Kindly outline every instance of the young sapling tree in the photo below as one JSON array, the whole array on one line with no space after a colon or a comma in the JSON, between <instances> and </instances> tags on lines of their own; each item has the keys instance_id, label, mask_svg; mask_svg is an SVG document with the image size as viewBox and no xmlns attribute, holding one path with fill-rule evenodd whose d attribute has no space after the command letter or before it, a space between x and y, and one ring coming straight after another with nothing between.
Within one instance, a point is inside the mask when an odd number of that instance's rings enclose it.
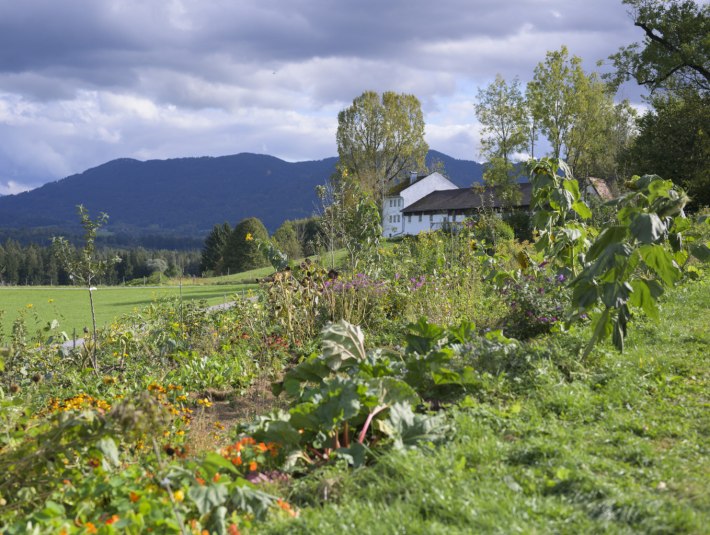
<instances>
[{"instance_id":1,"label":"young sapling tree","mask_svg":"<svg viewBox=\"0 0 710 535\"><path fill-rule=\"evenodd\" d=\"M96 251L96 237L100 228L105 225L108 219L108 215L102 212L96 220L91 219L87 209L82 205L78 205L77 209L84 232L84 243L82 248L77 250L63 237L53 237L52 244L54 253L60 263L67 272L71 280L76 284L85 285L89 293L89 297L92 323L92 346L90 354L92 368L97 375L99 372L96 354L97 344L97 331L93 293L96 289L94 285L101 276L106 274L107 270L116 263L120 262L120 257L101 259L97 258Z\"/></svg>"}]
</instances>

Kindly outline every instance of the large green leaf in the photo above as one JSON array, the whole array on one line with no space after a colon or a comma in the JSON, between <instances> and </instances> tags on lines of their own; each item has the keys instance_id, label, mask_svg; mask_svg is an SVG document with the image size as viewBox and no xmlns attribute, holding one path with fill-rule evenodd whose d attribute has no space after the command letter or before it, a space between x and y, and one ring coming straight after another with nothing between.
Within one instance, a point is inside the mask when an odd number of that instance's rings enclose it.
<instances>
[{"instance_id":1,"label":"large green leaf","mask_svg":"<svg viewBox=\"0 0 710 535\"><path fill-rule=\"evenodd\" d=\"M372 379L367 382L368 394L377 398L377 405L391 405L395 403L407 403L413 406L421 401L415 390L406 382L393 377L380 377Z\"/></svg>"},{"instance_id":2,"label":"large green leaf","mask_svg":"<svg viewBox=\"0 0 710 535\"><path fill-rule=\"evenodd\" d=\"M652 213L639 213L633 217L629 226L632 236L642 243L649 244L657 242L666 232L666 226L656 214Z\"/></svg>"},{"instance_id":3,"label":"large green leaf","mask_svg":"<svg viewBox=\"0 0 710 535\"><path fill-rule=\"evenodd\" d=\"M322 354L328 366L333 370L338 370L346 362L351 361L356 362L366 359L366 354L364 344L364 335L360 327L351 324L344 320L338 322L329 324L322 332Z\"/></svg>"},{"instance_id":4,"label":"large green leaf","mask_svg":"<svg viewBox=\"0 0 710 535\"><path fill-rule=\"evenodd\" d=\"M258 519L262 519L266 517L270 507L278 500L275 497L262 491L255 489L250 483L245 480L241 480L238 486L234 487L229 498L231 503L238 511L252 514Z\"/></svg>"},{"instance_id":5,"label":"large green leaf","mask_svg":"<svg viewBox=\"0 0 710 535\"><path fill-rule=\"evenodd\" d=\"M356 383L350 380L345 380L338 377L327 383L327 389L314 412L316 416L325 429L329 430L334 428L342 422L350 419L356 416L360 411L361 405L360 396L365 394L365 386ZM359 392L362 386L363 392Z\"/></svg>"},{"instance_id":6,"label":"large green leaf","mask_svg":"<svg viewBox=\"0 0 710 535\"><path fill-rule=\"evenodd\" d=\"M681 272L675 263L671 254L660 245L644 245L638 249L644 262L665 284L670 286L680 278Z\"/></svg>"},{"instance_id":7,"label":"large green leaf","mask_svg":"<svg viewBox=\"0 0 710 535\"><path fill-rule=\"evenodd\" d=\"M613 325L611 316L610 315L610 309L605 308L602 312L594 315L592 319L592 325L593 333L591 338L586 347L585 346L584 356L587 356L591 351L596 343L606 338L611 334Z\"/></svg>"},{"instance_id":8,"label":"large green leaf","mask_svg":"<svg viewBox=\"0 0 710 535\"><path fill-rule=\"evenodd\" d=\"M386 419L377 421L377 426L379 430L393 440L396 449L415 446L421 442L437 442L443 439L449 430L445 420L445 414L429 415L416 414L408 404L397 403L390 408L389 414Z\"/></svg>"},{"instance_id":9,"label":"large green leaf","mask_svg":"<svg viewBox=\"0 0 710 535\"><path fill-rule=\"evenodd\" d=\"M193 501L197 507L200 514L203 515L208 513L213 509L225 503L228 496L228 491L226 485L212 483L202 486L192 486L188 492L188 495Z\"/></svg>"},{"instance_id":10,"label":"large green leaf","mask_svg":"<svg viewBox=\"0 0 710 535\"><path fill-rule=\"evenodd\" d=\"M602 302L609 308L618 308L624 305L628 300L633 290L632 286L626 282L615 281L603 285L601 294Z\"/></svg>"},{"instance_id":11,"label":"large green leaf","mask_svg":"<svg viewBox=\"0 0 710 535\"><path fill-rule=\"evenodd\" d=\"M268 416L259 418L257 422L248 428L248 432L252 435L255 440L266 442L276 442L289 447L300 445L301 436L298 431L290 422L290 414L280 410Z\"/></svg>"},{"instance_id":12,"label":"large green leaf","mask_svg":"<svg viewBox=\"0 0 710 535\"><path fill-rule=\"evenodd\" d=\"M576 281L573 287L572 299L572 303L576 308L587 309L596 303L599 297L599 287L593 280L585 279L581 279Z\"/></svg>"},{"instance_id":13,"label":"large green leaf","mask_svg":"<svg viewBox=\"0 0 710 535\"><path fill-rule=\"evenodd\" d=\"M209 477L220 471L226 471L234 473L238 473L238 471L232 463L221 455L214 452L208 452L202 462L203 467L207 470Z\"/></svg>"},{"instance_id":14,"label":"large green leaf","mask_svg":"<svg viewBox=\"0 0 710 535\"><path fill-rule=\"evenodd\" d=\"M638 279L630 283L633 290L630 296L629 301L630 304L643 310L650 318L658 319L659 316L657 307L649 286L644 280Z\"/></svg>"},{"instance_id":15,"label":"large green leaf","mask_svg":"<svg viewBox=\"0 0 710 535\"><path fill-rule=\"evenodd\" d=\"M358 442L354 442L347 448L340 448L334 451L337 458L341 458L347 461L348 463L356 468L365 465L368 448Z\"/></svg>"},{"instance_id":16,"label":"large green leaf","mask_svg":"<svg viewBox=\"0 0 710 535\"><path fill-rule=\"evenodd\" d=\"M407 325L410 332L406 335L407 347L406 352L409 353L415 352L421 355L425 354L432 350L445 335L445 330L439 326L427 322L425 318L420 318L417 322Z\"/></svg>"},{"instance_id":17,"label":"large green leaf","mask_svg":"<svg viewBox=\"0 0 710 535\"><path fill-rule=\"evenodd\" d=\"M572 208L580 217L584 219L588 219L592 217L592 212L586 203L580 200L575 202L572 206Z\"/></svg>"},{"instance_id":18,"label":"large green leaf","mask_svg":"<svg viewBox=\"0 0 710 535\"><path fill-rule=\"evenodd\" d=\"M298 397L301 393L306 383L310 383L319 384L331 373L331 369L317 356L311 356L286 373L282 383L276 383L272 385L272 389L275 395L279 395L283 391L293 397Z\"/></svg>"},{"instance_id":19,"label":"large green leaf","mask_svg":"<svg viewBox=\"0 0 710 535\"><path fill-rule=\"evenodd\" d=\"M605 229L599 234L594 242L587 252L586 257L587 261L593 261L606 249L611 245L623 241L627 235L627 227L620 225L618 226L612 226Z\"/></svg>"}]
</instances>

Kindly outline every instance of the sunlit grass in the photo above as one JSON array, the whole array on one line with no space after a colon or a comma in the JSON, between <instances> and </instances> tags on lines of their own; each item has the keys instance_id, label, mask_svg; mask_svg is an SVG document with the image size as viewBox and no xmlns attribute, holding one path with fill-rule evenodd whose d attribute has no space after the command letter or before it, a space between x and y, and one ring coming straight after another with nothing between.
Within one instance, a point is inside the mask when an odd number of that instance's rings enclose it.
<instances>
[{"instance_id":1,"label":"sunlit grass","mask_svg":"<svg viewBox=\"0 0 710 535\"><path fill-rule=\"evenodd\" d=\"M67 287L0 287L0 309L5 311L2 321L2 332L7 336L15 319L22 313L31 332L44 327L49 322L56 319L59 323L59 329L72 336L74 329L81 335L84 327L90 327L91 323L89 297L87 288ZM181 294L179 286L158 286L154 287L100 287L93 293L98 327L106 325L122 314L138 310L155 300L171 297L177 297ZM232 283L223 285L207 285L183 286L182 291L183 298L187 300L206 300L208 304L212 305L230 301L235 293L242 294L255 287Z\"/></svg>"},{"instance_id":2,"label":"sunlit grass","mask_svg":"<svg viewBox=\"0 0 710 535\"><path fill-rule=\"evenodd\" d=\"M693 533L705 532L710 522L710 458L706 447L710 442L710 422L707 411L710 304L710 281L706 280L675 289L662 305L663 319L660 323L643 322L632 329L625 354L601 346L590 359L564 374L552 359L538 362L526 388L493 387L489 392L477 392L451 416L457 432L443 447L383 455L373 467L361 471L330 467L295 484L288 500L301 506L300 519L272 524L263 532L274 533Z\"/></svg>"}]
</instances>

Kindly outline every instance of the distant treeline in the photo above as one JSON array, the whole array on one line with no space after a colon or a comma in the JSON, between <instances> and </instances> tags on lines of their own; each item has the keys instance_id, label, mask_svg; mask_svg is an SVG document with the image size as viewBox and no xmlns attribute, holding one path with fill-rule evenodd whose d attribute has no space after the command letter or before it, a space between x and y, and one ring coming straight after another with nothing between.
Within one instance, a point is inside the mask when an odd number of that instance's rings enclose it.
<instances>
[{"instance_id":1,"label":"distant treeline","mask_svg":"<svg viewBox=\"0 0 710 535\"><path fill-rule=\"evenodd\" d=\"M199 251L151 250L140 247L128 250L105 247L98 252L98 256L104 258L120 257L121 261L114 265L105 276L98 280L98 284L115 285L150 276L159 271L168 276L176 276L181 273L188 276L199 276L201 255ZM34 244L22 245L14 240L7 240L0 244L0 285L68 285L73 284L67 273L62 269L54 255L51 247Z\"/></svg>"},{"instance_id":2,"label":"distant treeline","mask_svg":"<svg viewBox=\"0 0 710 535\"><path fill-rule=\"evenodd\" d=\"M183 250L188 251L201 248L204 241L204 236L197 233L190 235L183 233L156 232L152 233L144 229L123 227L117 229L113 228L110 233L102 232L97 237L97 244L101 247L107 247L124 250L141 247L151 250ZM13 240L23 245L38 244L49 247L54 236L63 236L73 243L80 244L83 238L83 230L78 226L67 226L65 227L38 227L16 228L12 227L0 228L0 243L4 243L8 240Z\"/></svg>"}]
</instances>

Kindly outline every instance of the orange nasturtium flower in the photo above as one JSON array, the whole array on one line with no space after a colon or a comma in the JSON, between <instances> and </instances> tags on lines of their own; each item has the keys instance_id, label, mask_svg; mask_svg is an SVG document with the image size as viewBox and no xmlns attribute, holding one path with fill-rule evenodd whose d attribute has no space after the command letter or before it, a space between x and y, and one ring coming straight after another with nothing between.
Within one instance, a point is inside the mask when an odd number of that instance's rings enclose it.
<instances>
[{"instance_id":1,"label":"orange nasturtium flower","mask_svg":"<svg viewBox=\"0 0 710 535\"><path fill-rule=\"evenodd\" d=\"M297 514L291 507L288 503L281 499L277 499L277 505L283 510L289 514L290 516L295 517Z\"/></svg>"}]
</instances>

